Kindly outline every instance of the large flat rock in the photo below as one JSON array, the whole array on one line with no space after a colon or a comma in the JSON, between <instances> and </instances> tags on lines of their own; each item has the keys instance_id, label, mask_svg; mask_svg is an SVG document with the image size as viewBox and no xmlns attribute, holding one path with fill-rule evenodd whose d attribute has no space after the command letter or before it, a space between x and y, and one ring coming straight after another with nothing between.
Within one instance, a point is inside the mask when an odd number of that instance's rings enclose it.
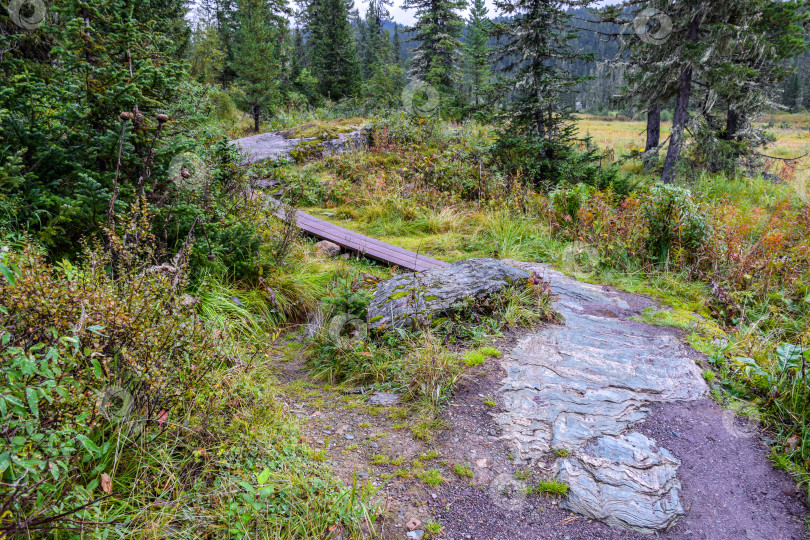
<instances>
[{"instance_id":1,"label":"large flat rock","mask_svg":"<svg viewBox=\"0 0 810 540\"><path fill-rule=\"evenodd\" d=\"M290 152L300 144L318 140L313 138L288 138L281 132L270 132L233 140L229 144L236 146L245 156L245 163L256 163L267 160L289 159ZM336 139L322 141L319 146L323 155L338 154L354 149L362 145L362 132L358 130L348 133L340 133Z\"/></svg>"},{"instance_id":2,"label":"large flat rock","mask_svg":"<svg viewBox=\"0 0 810 540\"><path fill-rule=\"evenodd\" d=\"M676 472L680 462L652 439L633 431L633 427L647 417L650 403L696 400L705 395L707 388L691 351L671 333L659 328L628 320L630 307L622 297L598 286L582 283L542 265L514 263L528 272L536 272L551 282L551 288L557 296L554 306L564 317L566 323L543 329L522 339L505 361L507 375L501 388L505 411L496 418L516 456L527 462L547 460L554 450L567 456L557 459L552 468L558 480L567 483L570 489L564 507L586 516L602 520L611 525L647 533L668 529L683 513Z\"/></svg>"},{"instance_id":3,"label":"large flat rock","mask_svg":"<svg viewBox=\"0 0 810 540\"><path fill-rule=\"evenodd\" d=\"M487 297L513 285L525 284L531 274L499 260L484 258L463 260L446 267L430 269L422 272L400 275L378 284L374 297L369 306L369 328L377 328L412 327L416 322L425 323L434 317L463 309L466 302Z\"/></svg>"}]
</instances>

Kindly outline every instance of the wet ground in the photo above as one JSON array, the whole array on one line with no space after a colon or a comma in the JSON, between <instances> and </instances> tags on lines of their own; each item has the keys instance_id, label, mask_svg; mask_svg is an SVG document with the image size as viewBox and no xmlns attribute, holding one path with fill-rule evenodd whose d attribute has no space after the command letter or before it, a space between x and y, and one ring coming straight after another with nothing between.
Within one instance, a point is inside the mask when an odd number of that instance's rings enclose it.
<instances>
[{"instance_id":1,"label":"wet ground","mask_svg":"<svg viewBox=\"0 0 810 540\"><path fill-rule=\"evenodd\" d=\"M596 370L588 375L592 381L613 373L636 382L613 385L632 396L633 404L620 403L629 413L605 420L620 429L612 437L635 433L651 442L653 451L667 451L680 464L674 469L678 499L684 511L669 529L650 535L613 527L563 508L567 499L525 492L540 480L553 478L559 471L557 462L564 458L535 444L536 453L521 451L500 419L517 413L505 396L515 375L514 364L539 353L566 358L575 353L569 341L558 341L558 350L524 348L527 342L554 344L548 337L564 331L565 326L547 326L508 334L496 347L505 354L469 371L443 413L449 428L437 432L433 440L418 440L406 429L398 406L370 406L367 394L345 394L309 379L299 358L287 362L282 376L289 389L289 405L301 419L304 435L314 450L323 450L322 456L348 486L356 480L377 490L373 499L383 513L375 525L375 538L428 538L430 527L442 530L431 537L446 539L630 539L781 540L806 538L806 508L800 492L788 474L772 469L759 427L738 418L706 397L705 386L696 383L694 388L682 388L704 367L701 355L685 345L679 329L650 326L632 319L655 302L607 287L581 284L540 265L533 269L551 280L559 311L568 314L569 331L577 323L572 309L600 331L617 326L622 330L607 337L605 358L611 358L611 349L634 350L649 340L649 350L633 352L640 365L674 362L675 368L659 365L651 370ZM660 381L649 374L666 373L674 387L657 395L652 386ZM444 481L431 487L417 473L434 469ZM579 332L578 340L587 340L589 353L596 354L593 339ZM535 371L534 389L542 389L544 372ZM465 466L472 476L457 474L456 464ZM638 474L644 475L644 463L637 463ZM567 459L577 456L576 444ZM548 437L546 431L538 430L538 437Z\"/></svg>"}]
</instances>

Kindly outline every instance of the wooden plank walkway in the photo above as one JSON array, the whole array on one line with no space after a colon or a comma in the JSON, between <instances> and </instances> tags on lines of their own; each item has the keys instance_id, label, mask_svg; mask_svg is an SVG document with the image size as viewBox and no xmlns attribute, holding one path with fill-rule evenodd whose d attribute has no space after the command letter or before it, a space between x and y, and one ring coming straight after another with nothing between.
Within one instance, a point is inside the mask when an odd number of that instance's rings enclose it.
<instances>
[{"instance_id":1,"label":"wooden plank walkway","mask_svg":"<svg viewBox=\"0 0 810 540\"><path fill-rule=\"evenodd\" d=\"M381 241L338 226L296 209L295 214L296 226L308 234L323 239L330 241L350 251L357 252L366 257L382 262L398 266L413 271L422 271L431 268L449 266L446 262L434 259ZM268 196L268 200L274 209L274 214L281 219L287 220L287 215L281 202Z\"/></svg>"}]
</instances>

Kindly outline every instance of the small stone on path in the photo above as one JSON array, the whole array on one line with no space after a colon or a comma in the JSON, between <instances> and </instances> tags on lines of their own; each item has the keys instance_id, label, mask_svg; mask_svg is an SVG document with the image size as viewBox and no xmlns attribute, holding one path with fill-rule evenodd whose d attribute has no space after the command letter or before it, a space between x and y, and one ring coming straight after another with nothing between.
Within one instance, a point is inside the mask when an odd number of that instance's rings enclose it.
<instances>
[{"instance_id":1,"label":"small stone on path","mask_svg":"<svg viewBox=\"0 0 810 540\"><path fill-rule=\"evenodd\" d=\"M379 391L372 394L368 401L368 405L375 406L390 406L398 404L400 399L399 395L392 393Z\"/></svg>"}]
</instances>

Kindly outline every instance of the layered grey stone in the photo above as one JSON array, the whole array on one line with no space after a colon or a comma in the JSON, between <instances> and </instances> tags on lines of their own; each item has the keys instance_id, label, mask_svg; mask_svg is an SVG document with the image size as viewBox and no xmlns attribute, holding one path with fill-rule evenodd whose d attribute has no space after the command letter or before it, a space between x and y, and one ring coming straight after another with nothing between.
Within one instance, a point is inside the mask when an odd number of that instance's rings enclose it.
<instances>
[{"instance_id":1,"label":"layered grey stone","mask_svg":"<svg viewBox=\"0 0 810 540\"><path fill-rule=\"evenodd\" d=\"M271 132L233 140L229 144L237 146L245 155L245 163L255 163L266 160L285 159L289 157L290 152L300 144L319 140L315 138L287 138L283 132ZM321 141L318 145L323 155L338 154L364 147L367 134L363 129L347 133L340 133L336 139Z\"/></svg>"},{"instance_id":2,"label":"layered grey stone","mask_svg":"<svg viewBox=\"0 0 810 540\"><path fill-rule=\"evenodd\" d=\"M590 441L569 456L558 460L554 465L556 479L571 486L570 494L561 507L601 520L610 525L648 533L667 528L674 524L683 511L680 495L681 484L675 475L680 462L665 449L656 447L655 441L639 433L632 432L625 435L599 437Z\"/></svg>"},{"instance_id":3,"label":"layered grey stone","mask_svg":"<svg viewBox=\"0 0 810 540\"><path fill-rule=\"evenodd\" d=\"M411 327L416 321L426 323L436 316L448 314L462 309L470 302L476 301L501 291L510 286L525 284L531 274L495 259L465 259L446 267L434 268L418 273L402 274L378 284L374 296L369 306L369 327L374 328Z\"/></svg>"},{"instance_id":4,"label":"layered grey stone","mask_svg":"<svg viewBox=\"0 0 810 540\"><path fill-rule=\"evenodd\" d=\"M673 334L628 319L630 307L620 294L598 286L581 283L543 265L514 263L529 272L535 272L549 280L557 298L553 306L564 316L565 323L543 329L522 339L505 361L506 375L501 390L505 409L496 419L517 456L527 462L547 460L553 450L566 455L554 463L553 470L557 479L569 485L569 495L563 506L576 512L618 526L643 532L652 532L670 527L683 512L676 475L678 460L653 440L631 430L633 426L646 418L649 403L699 399L707 390L699 368L690 357L690 351Z\"/></svg>"}]
</instances>

